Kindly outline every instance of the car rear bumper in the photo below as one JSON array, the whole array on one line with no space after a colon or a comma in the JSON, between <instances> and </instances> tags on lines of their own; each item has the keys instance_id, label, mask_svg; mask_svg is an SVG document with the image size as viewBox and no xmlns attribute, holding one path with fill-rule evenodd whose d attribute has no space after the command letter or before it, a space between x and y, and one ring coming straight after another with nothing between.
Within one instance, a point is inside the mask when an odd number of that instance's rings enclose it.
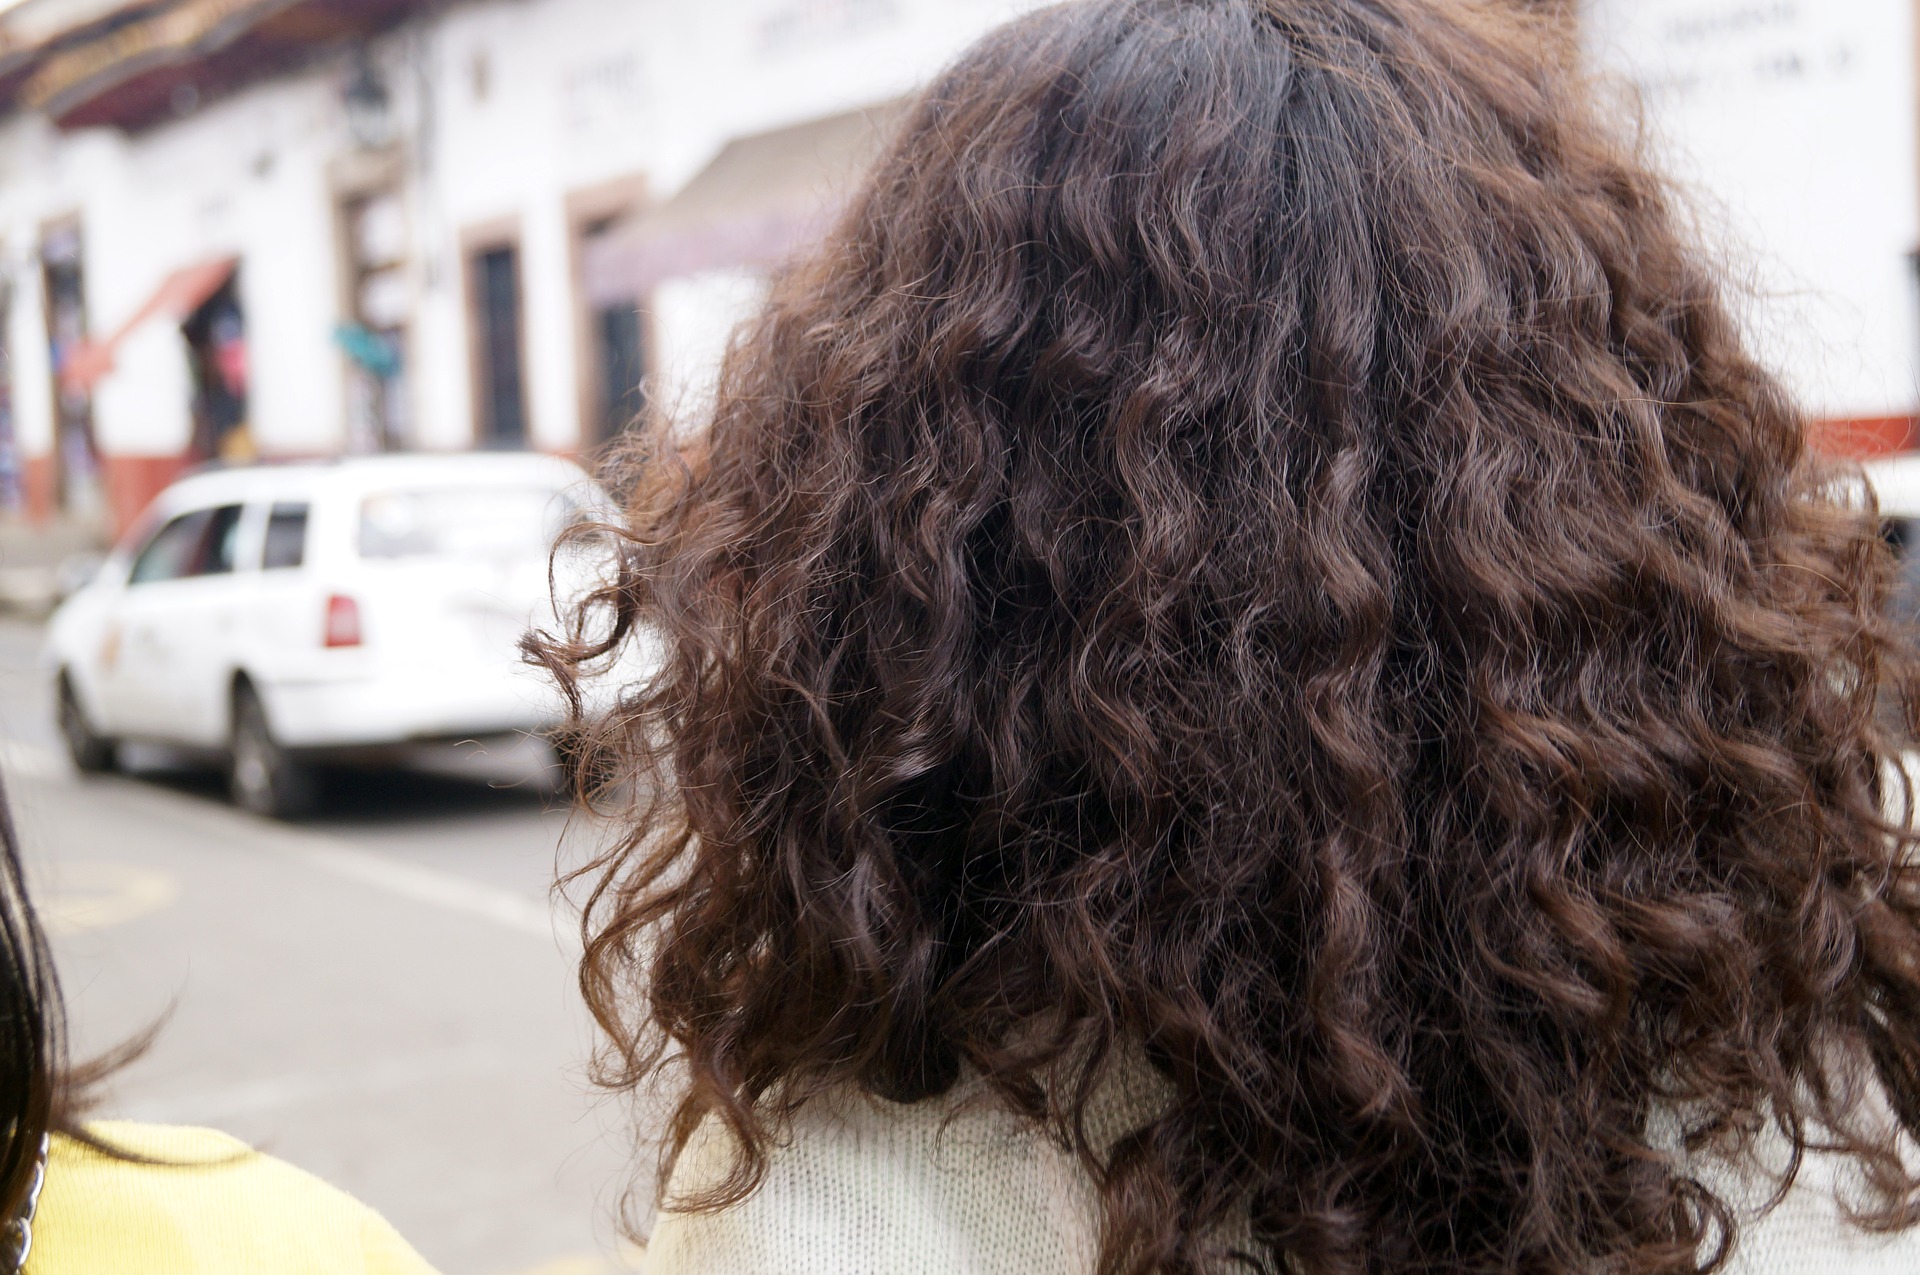
<instances>
[{"instance_id":1,"label":"car rear bumper","mask_svg":"<svg viewBox=\"0 0 1920 1275\"><path fill-rule=\"evenodd\" d=\"M296 748L351 748L542 730L562 719L564 706L558 693L531 669L443 671L417 669L401 674L355 679L268 682L259 686L272 730L280 744Z\"/></svg>"}]
</instances>

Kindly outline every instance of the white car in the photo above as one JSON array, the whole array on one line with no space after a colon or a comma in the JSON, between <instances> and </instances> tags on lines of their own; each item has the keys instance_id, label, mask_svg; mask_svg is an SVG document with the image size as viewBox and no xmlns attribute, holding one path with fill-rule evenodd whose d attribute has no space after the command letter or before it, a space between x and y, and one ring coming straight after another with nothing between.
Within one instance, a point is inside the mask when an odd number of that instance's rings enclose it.
<instances>
[{"instance_id":1,"label":"white car","mask_svg":"<svg viewBox=\"0 0 1920 1275\"><path fill-rule=\"evenodd\" d=\"M1867 461L1861 468L1874 491L1881 516L1890 521L1912 521L1920 518L1920 454L1904 454Z\"/></svg>"},{"instance_id":2,"label":"white car","mask_svg":"<svg viewBox=\"0 0 1920 1275\"><path fill-rule=\"evenodd\" d=\"M1863 474L1873 491L1884 534L1897 553L1901 564L1895 587L1894 609L1896 613L1911 619L1920 617L1920 454L1903 454L1869 460L1862 467Z\"/></svg>"},{"instance_id":3,"label":"white car","mask_svg":"<svg viewBox=\"0 0 1920 1275\"><path fill-rule=\"evenodd\" d=\"M558 533L584 518L603 514L600 494L577 465L527 453L373 457L210 471L186 477L167 489L89 583L63 602L52 619L46 648L57 685L60 726L74 763L86 772L111 768L122 740L150 741L220 754L228 760L233 799L249 809L279 817L300 812L313 798L312 761L411 743L543 730L561 715L559 695L519 657L517 641L530 626L553 624L548 558Z\"/></svg>"}]
</instances>

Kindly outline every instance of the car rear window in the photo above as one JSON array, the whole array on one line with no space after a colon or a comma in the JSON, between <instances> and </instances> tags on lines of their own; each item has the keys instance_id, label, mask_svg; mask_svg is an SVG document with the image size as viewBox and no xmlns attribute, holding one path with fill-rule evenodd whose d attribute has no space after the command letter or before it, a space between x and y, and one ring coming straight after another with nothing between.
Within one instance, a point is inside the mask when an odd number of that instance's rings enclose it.
<instances>
[{"instance_id":1,"label":"car rear window","mask_svg":"<svg viewBox=\"0 0 1920 1275\"><path fill-rule=\"evenodd\" d=\"M438 556L494 556L544 553L577 513L577 506L566 494L549 488L478 487L474 488L440 488L379 493L362 501L357 542L363 559L397 559Z\"/></svg>"},{"instance_id":2,"label":"car rear window","mask_svg":"<svg viewBox=\"0 0 1920 1275\"><path fill-rule=\"evenodd\" d=\"M262 560L262 568L268 570L300 568L303 564L310 506L304 503L275 503L270 511L265 533Z\"/></svg>"}]
</instances>

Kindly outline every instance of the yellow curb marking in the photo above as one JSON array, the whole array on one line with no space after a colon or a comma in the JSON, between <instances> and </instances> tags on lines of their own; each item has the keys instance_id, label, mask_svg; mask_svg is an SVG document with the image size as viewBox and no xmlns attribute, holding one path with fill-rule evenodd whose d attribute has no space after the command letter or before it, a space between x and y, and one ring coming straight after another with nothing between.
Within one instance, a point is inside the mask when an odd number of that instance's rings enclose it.
<instances>
[{"instance_id":1,"label":"yellow curb marking","mask_svg":"<svg viewBox=\"0 0 1920 1275\"><path fill-rule=\"evenodd\" d=\"M44 887L36 889L36 907L49 934L70 935L101 930L124 924L171 906L180 896L180 881L170 873L127 863L85 861L61 863L54 869Z\"/></svg>"}]
</instances>

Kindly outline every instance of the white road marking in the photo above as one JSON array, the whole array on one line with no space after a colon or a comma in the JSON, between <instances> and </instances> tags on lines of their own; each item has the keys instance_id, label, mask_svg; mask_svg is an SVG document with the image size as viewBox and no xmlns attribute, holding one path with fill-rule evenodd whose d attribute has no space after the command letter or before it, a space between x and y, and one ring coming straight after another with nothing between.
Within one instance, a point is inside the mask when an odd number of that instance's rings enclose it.
<instances>
[{"instance_id":1,"label":"white road marking","mask_svg":"<svg viewBox=\"0 0 1920 1275\"><path fill-rule=\"evenodd\" d=\"M73 780L74 771L64 755L55 750L0 736L0 767L5 779L24 779L38 781Z\"/></svg>"},{"instance_id":2,"label":"white road marking","mask_svg":"<svg viewBox=\"0 0 1920 1275\"><path fill-rule=\"evenodd\" d=\"M422 904L488 921L501 927L543 937L561 937L552 908L524 896L442 870L361 849L332 837L261 820L248 835L265 848L335 876Z\"/></svg>"},{"instance_id":3,"label":"white road marking","mask_svg":"<svg viewBox=\"0 0 1920 1275\"><path fill-rule=\"evenodd\" d=\"M125 1117L152 1122L221 1125L253 1115L348 1098L364 1098L439 1083L452 1078L502 1074L514 1069L515 1061L495 1050L461 1047L342 1069L296 1073L227 1083L211 1088L142 1097L125 1106Z\"/></svg>"},{"instance_id":4,"label":"white road marking","mask_svg":"<svg viewBox=\"0 0 1920 1275\"><path fill-rule=\"evenodd\" d=\"M170 817L202 827L222 841L237 841L372 889L449 912L465 915L509 930L551 939L570 951L579 945L570 914L542 901L440 869L361 849L337 837L252 816L240 811L149 785L136 787L141 799L166 806ZM78 781L65 757L54 750L15 740L0 739L0 768L6 778L70 784Z\"/></svg>"}]
</instances>

